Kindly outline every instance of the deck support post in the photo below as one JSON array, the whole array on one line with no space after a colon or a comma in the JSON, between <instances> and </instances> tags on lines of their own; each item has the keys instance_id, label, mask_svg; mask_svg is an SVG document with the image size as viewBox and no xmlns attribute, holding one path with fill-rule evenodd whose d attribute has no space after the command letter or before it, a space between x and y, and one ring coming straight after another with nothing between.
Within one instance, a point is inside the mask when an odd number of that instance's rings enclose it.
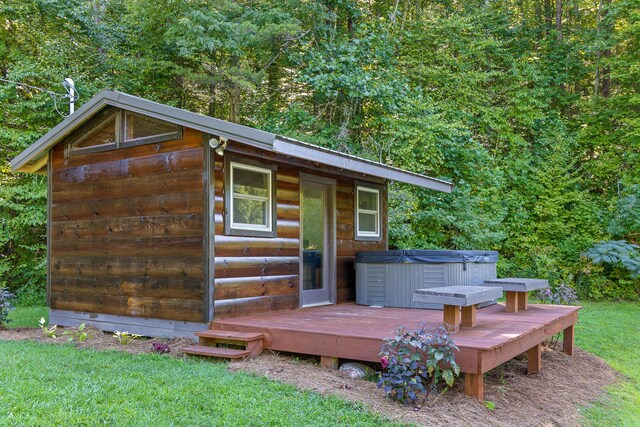
<instances>
[{"instance_id":1,"label":"deck support post","mask_svg":"<svg viewBox=\"0 0 640 427\"><path fill-rule=\"evenodd\" d=\"M528 292L518 292L517 296L518 300L518 309L521 310L527 310L528 308Z\"/></svg>"},{"instance_id":2,"label":"deck support post","mask_svg":"<svg viewBox=\"0 0 640 427\"><path fill-rule=\"evenodd\" d=\"M538 344L527 351L527 357L528 361L527 366L527 370L528 374L533 374L541 372L541 355L542 345Z\"/></svg>"},{"instance_id":3,"label":"deck support post","mask_svg":"<svg viewBox=\"0 0 640 427\"><path fill-rule=\"evenodd\" d=\"M573 356L574 352L574 325L572 325L563 330L563 352L569 356Z\"/></svg>"},{"instance_id":4,"label":"deck support post","mask_svg":"<svg viewBox=\"0 0 640 427\"><path fill-rule=\"evenodd\" d=\"M460 329L461 317L461 312L459 306L449 305L444 305L444 323L450 325L457 331Z\"/></svg>"},{"instance_id":5,"label":"deck support post","mask_svg":"<svg viewBox=\"0 0 640 427\"><path fill-rule=\"evenodd\" d=\"M321 367L328 369L335 370L339 369L339 358L335 357L327 356L321 356L320 363Z\"/></svg>"},{"instance_id":6,"label":"deck support post","mask_svg":"<svg viewBox=\"0 0 640 427\"><path fill-rule=\"evenodd\" d=\"M462 307L461 312L461 326L468 327L472 327L476 326L476 305L472 305L470 306Z\"/></svg>"},{"instance_id":7,"label":"deck support post","mask_svg":"<svg viewBox=\"0 0 640 427\"><path fill-rule=\"evenodd\" d=\"M465 377L464 390L465 395L473 397L480 401L484 401L484 389L483 374L469 373L465 373Z\"/></svg>"},{"instance_id":8,"label":"deck support post","mask_svg":"<svg viewBox=\"0 0 640 427\"><path fill-rule=\"evenodd\" d=\"M507 291L505 292L506 296L506 312L509 313L517 313L519 309L519 302L518 293L514 291Z\"/></svg>"}]
</instances>

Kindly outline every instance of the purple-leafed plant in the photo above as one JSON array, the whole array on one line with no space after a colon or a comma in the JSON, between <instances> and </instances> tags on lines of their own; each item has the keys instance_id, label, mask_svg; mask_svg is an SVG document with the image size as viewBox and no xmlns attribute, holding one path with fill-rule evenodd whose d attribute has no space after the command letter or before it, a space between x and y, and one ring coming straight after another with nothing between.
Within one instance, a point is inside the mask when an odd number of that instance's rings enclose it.
<instances>
[{"instance_id":1,"label":"purple-leafed plant","mask_svg":"<svg viewBox=\"0 0 640 427\"><path fill-rule=\"evenodd\" d=\"M453 344L452 331L449 327L440 326L434 332L428 328L425 323L421 323L419 329L413 330L407 330L404 326L399 327L394 337L385 340L380 353L382 369L377 386L383 389L387 397L404 404L414 403L421 392L425 394L423 402L428 398L430 392L436 389L442 379L450 388L460 371L455 361L455 351L459 349Z\"/></svg>"},{"instance_id":2,"label":"purple-leafed plant","mask_svg":"<svg viewBox=\"0 0 640 427\"><path fill-rule=\"evenodd\" d=\"M154 342L153 344L152 342L152 347L153 351L159 354L166 354L170 352L170 348L168 344L163 343L159 342Z\"/></svg>"},{"instance_id":3,"label":"purple-leafed plant","mask_svg":"<svg viewBox=\"0 0 640 427\"><path fill-rule=\"evenodd\" d=\"M575 305L579 303L577 295L574 289L568 285L564 283L560 283L560 284L551 289L551 287L543 291L539 294L540 299L545 303L553 304L558 305Z\"/></svg>"},{"instance_id":4,"label":"purple-leafed plant","mask_svg":"<svg viewBox=\"0 0 640 427\"><path fill-rule=\"evenodd\" d=\"M4 287L0 287L0 328L4 327L10 320L8 318L9 311L13 308L12 303L11 305L10 300L16 296Z\"/></svg>"},{"instance_id":5,"label":"purple-leafed plant","mask_svg":"<svg viewBox=\"0 0 640 427\"><path fill-rule=\"evenodd\" d=\"M546 290L540 292L539 297L545 303L557 305L575 305L579 303L575 290L565 283L561 283L553 288L544 289ZM549 341L549 345L555 348L557 345L561 334L555 334Z\"/></svg>"}]
</instances>

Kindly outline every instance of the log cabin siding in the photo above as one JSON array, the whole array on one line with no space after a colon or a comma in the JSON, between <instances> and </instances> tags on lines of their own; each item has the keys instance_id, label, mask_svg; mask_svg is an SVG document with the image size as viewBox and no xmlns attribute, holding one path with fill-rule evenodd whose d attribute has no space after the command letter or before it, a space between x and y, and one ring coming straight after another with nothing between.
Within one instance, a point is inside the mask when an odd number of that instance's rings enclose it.
<instances>
[{"instance_id":1,"label":"log cabin siding","mask_svg":"<svg viewBox=\"0 0 640 427\"><path fill-rule=\"evenodd\" d=\"M382 191L382 236L379 242L355 242L354 237L354 211L356 178L362 182L363 177L325 168L318 170L309 162L278 156L271 153L232 144L227 148L234 153L239 163L243 155L251 162L261 161L276 165L276 195L277 209L276 238L228 236L224 235L225 198L224 193L224 158L215 155L214 171L215 183L215 204L214 208L215 228L215 256L214 313L216 319L232 317L271 311L299 308L300 228L300 173L336 179L336 251L338 256L336 262L336 301L341 303L355 300L355 277L354 260L356 250L381 250L387 248L386 203L386 191Z\"/></svg>"},{"instance_id":2,"label":"log cabin siding","mask_svg":"<svg viewBox=\"0 0 640 427\"><path fill-rule=\"evenodd\" d=\"M203 139L201 132L185 129L181 140L165 142L65 158L63 141L52 149L51 185L50 304L53 309L175 320L201 322L204 315L204 252Z\"/></svg>"}]
</instances>

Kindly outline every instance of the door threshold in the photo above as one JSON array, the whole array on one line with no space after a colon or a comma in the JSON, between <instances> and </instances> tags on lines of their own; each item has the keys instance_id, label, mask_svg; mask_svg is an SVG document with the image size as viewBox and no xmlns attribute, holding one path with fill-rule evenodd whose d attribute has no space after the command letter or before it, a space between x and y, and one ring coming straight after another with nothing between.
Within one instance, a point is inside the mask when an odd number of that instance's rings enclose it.
<instances>
[{"instance_id":1,"label":"door threshold","mask_svg":"<svg viewBox=\"0 0 640 427\"><path fill-rule=\"evenodd\" d=\"M317 303L304 305L300 308L309 308L323 306L330 305L334 305L334 303L330 302L321 302Z\"/></svg>"}]
</instances>

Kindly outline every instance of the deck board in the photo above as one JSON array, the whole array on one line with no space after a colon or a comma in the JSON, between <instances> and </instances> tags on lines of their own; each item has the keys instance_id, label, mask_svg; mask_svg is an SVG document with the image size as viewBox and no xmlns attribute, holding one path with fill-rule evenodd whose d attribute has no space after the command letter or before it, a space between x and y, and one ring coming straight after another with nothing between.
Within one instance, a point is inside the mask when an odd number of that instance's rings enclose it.
<instances>
[{"instance_id":1,"label":"deck board","mask_svg":"<svg viewBox=\"0 0 640 427\"><path fill-rule=\"evenodd\" d=\"M409 328L415 328L424 320L432 329L442 324L442 310L369 307L349 303L275 312L217 320L212 323L212 329L265 333L265 348L276 350L360 360L377 361L380 347L384 339L392 336L398 326L403 325ZM525 351L575 323L579 306L530 305L528 310L515 313L506 313L504 305L497 304L477 310L477 325L472 328L463 327L454 337L454 342L460 349L457 358L463 372L482 373Z\"/></svg>"}]
</instances>

